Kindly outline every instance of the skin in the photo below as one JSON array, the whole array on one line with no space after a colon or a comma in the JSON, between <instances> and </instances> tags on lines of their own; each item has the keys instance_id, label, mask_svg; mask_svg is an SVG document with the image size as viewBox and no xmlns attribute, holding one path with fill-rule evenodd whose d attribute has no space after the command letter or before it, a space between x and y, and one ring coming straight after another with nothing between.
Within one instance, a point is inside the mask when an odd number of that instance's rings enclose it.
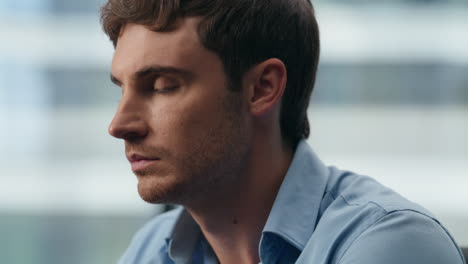
<instances>
[{"instance_id":1,"label":"skin","mask_svg":"<svg viewBox=\"0 0 468 264\"><path fill-rule=\"evenodd\" d=\"M175 203L183 205L197 222L221 263L259 263L258 248L260 237L278 190L291 161L292 149L282 141L279 123L280 102L286 83L286 68L280 60L272 58L254 66L243 76L241 92L233 92L228 89L222 62L216 54L203 47L195 30L200 18L185 18L179 23L177 28L169 32L154 32L141 25L127 24L122 30L118 40L112 64L112 81L122 88L122 97L114 118L109 127L110 135L125 140L126 154L130 159L138 155L139 162L132 161L132 168L138 180L138 191L143 200L153 203Z\"/></svg>"}]
</instances>

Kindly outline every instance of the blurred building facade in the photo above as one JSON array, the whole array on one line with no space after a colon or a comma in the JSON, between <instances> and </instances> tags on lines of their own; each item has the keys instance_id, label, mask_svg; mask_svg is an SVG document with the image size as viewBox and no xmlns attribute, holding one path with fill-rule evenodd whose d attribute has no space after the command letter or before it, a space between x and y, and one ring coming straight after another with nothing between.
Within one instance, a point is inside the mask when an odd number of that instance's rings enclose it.
<instances>
[{"instance_id":1,"label":"blurred building facade","mask_svg":"<svg viewBox=\"0 0 468 264\"><path fill-rule=\"evenodd\" d=\"M136 194L134 177L125 161L122 143L107 135L107 126L118 103L120 92L108 79L113 48L100 29L98 11L103 2L99 0L1 0L0 6L0 122L0 229L0 263L114 263L128 243L133 232L149 217L159 211L159 207L144 204ZM314 2L321 30L322 54L318 77L310 110L312 129L311 142L326 163L371 175L436 213L462 245L468 245L468 220L466 187L468 183L468 114L468 1L464 0L319 0Z\"/></svg>"}]
</instances>

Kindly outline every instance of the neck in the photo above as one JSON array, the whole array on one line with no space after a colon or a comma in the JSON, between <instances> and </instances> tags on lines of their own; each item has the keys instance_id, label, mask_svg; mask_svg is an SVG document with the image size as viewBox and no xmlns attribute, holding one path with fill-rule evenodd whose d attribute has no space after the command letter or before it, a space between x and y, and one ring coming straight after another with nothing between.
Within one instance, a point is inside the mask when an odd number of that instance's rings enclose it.
<instances>
[{"instance_id":1,"label":"neck","mask_svg":"<svg viewBox=\"0 0 468 264\"><path fill-rule=\"evenodd\" d=\"M264 226L266 222L280 186L290 164L292 156L292 151L281 143L263 142L263 144L254 145L247 167L234 186L229 186L229 190L223 190L224 195L217 195L206 200L198 205L186 205L186 208L200 227L204 235L212 247L220 262L224 264L237 263L259 263L258 247Z\"/></svg>"}]
</instances>

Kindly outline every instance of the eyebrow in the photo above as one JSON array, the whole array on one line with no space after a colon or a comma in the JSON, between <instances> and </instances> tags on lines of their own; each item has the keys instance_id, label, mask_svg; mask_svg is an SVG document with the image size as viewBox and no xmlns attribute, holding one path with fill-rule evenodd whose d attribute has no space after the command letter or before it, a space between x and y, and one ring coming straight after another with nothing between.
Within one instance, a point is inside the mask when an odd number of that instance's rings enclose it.
<instances>
[{"instance_id":1,"label":"eyebrow","mask_svg":"<svg viewBox=\"0 0 468 264\"><path fill-rule=\"evenodd\" d=\"M192 79L194 75L193 72L184 69L168 66L152 65L154 66L148 66L138 71L134 74L134 78L143 78L151 74L173 74L180 75L186 79ZM110 78L111 81L115 84L121 87L122 83L117 77L116 77L111 73Z\"/></svg>"}]
</instances>

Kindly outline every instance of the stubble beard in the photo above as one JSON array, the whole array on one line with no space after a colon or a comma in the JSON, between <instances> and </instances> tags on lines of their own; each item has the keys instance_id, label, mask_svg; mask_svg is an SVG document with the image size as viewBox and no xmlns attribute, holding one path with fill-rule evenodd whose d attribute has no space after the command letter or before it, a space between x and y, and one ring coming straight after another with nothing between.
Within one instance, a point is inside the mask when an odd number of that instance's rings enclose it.
<instances>
[{"instance_id":1,"label":"stubble beard","mask_svg":"<svg viewBox=\"0 0 468 264\"><path fill-rule=\"evenodd\" d=\"M139 179L138 190L142 199L150 203L161 203L178 204L187 206L201 204L208 199L217 199L229 194L229 190L235 186L246 166L249 154L248 133L244 130L245 126L242 117L242 111L240 95L230 92L223 100L223 108L225 116L218 126L213 128L206 133L206 137L193 143L190 153L185 153L183 157L179 158L172 156L169 150L156 149L160 152L171 158L176 169L177 177L173 176L171 171L157 171L150 169L138 172ZM151 183L143 183L144 180L150 181L154 176L159 178Z\"/></svg>"}]
</instances>

